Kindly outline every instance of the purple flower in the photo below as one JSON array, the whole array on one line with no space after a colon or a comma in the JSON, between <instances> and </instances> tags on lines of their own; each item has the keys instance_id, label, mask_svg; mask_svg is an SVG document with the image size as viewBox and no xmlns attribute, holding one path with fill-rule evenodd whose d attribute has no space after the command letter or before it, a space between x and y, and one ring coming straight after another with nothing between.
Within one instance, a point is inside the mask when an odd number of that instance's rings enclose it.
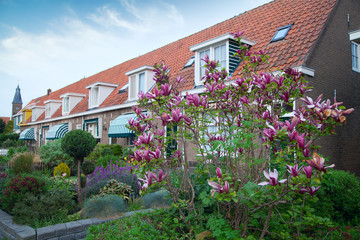
<instances>
[{"instance_id":1,"label":"purple flower","mask_svg":"<svg viewBox=\"0 0 360 240\"><path fill-rule=\"evenodd\" d=\"M312 187L307 187L299 190L299 193L304 194L306 192L310 194L312 196L319 190L320 186L319 185L316 189L313 185Z\"/></svg>"},{"instance_id":2,"label":"purple flower","mask_svg":"<svg viewBox=\"0 0 360 240\"><path fill-rule=\"evenodd\" d=\"M308 166L303 168L303 172L305 173L306 177L310 179L312 175L312 170L313 170L311 166Z\"/></svg>"},{"instance_id":3,"label":"purple flower","mask_svg":"<svg viewBox=\"0 0 360 240\"><path fill-rule=\"evenodd\" d=\"M294 167L289 165L286 165L288 169L288 172L292 175L290 176L295 177L299 175L303 167L302 165L299 169L298 167L298 163L297 165L296 163Z\"/></svg>"},{"instance_id":4,"label":"purple flower","mask_svg":"<svg viewBox=\"0 0 360 240\"><path fill-rule=\"evenodd\" d=\"M264 136L270 140L271 141L275 140L274 139L274 137L277 133L277 132L274 127L270 126L269 127L269 128L264 129L263 132Z\"/></svg>"},{"instance_id":5,"label":"purple flower","mask_svg":"<svg viewBox=\"0 0 360 240\"><path fill-rule=\"evenodd\" d=\"M283 183L287 181L287 179L283 179L278 181L278 173L276 169L274 169L274 172L271 172L269 169L269 173L264 170L264 176L270 181L266 182L262 182L257 185L263 186L266 185L270 185L275 186L279 184Z\"/></svg>"},{"instance_id":6,"label":"purple flower","mask_svg":"<svg viewBox=\"0 0 360 240\"><path fill-rule=\"evenodd\" d=\"M313 158L309 160L306 160L309 165L314 168L318 170L326 173L327 172L327 168L332 168L336 165L333 164L329 166L325 166L324 163L325 159L321 157L316 153L314 153L313 156Z\"/></svg>"},{"instance_id":7,"label":"purple flower","mask_svg":"<svg viewBox=\"0 0 360 240\"><path fill-rule=\"evenodd\" d=\"M171 89L172 88L168 83L164 83L166 84L161 85L161 94L165 96L166 96L170 95Z\"/></svg>"},{"instance_id":8,"label":"purple flower","mask_svg":"<svg viewBox=\"0 0 360 240\"><path fill-rule=\"evenodd\" d=\"M139 139L140 143L146 144L150 144L151 140L152 142L153 137L153 133L149 132L149 134L143 133L143 135L138 137L140 138Z\"/></svg>"},{"instance_id":9,"label":"purple flower","mask_svg":"<svg viewBox=\"0 0 360 240\"><path fill-rule=\"evenodd\" d=\"M179 109L172 109L172 121L176 122L180 122L183 118L185 115L181 114L181 110Z\"/></svg>"},{"instance_id":10,"label":"purple flower","mask_svg":"<svg viewBox=\"0 0 360 240\"><path fill-rule=\"evenodd\" d=\"M218 166L216 169L216 173L218 178L222 178L222 172L220 168Z\"/></svg>"},{"instance_id":11,"label":"purple flower","mask_svg":"<svg viewBox=\"0 0 360 240\"><path fill-rule=\"evenodd\" d=\"M229 184L226 180L224 183L224 186L223 186L218 183L208 180L208 184L214 189L210 192L212 192L212 196L213 196L214 192L225 193L223 192L228 193L229 191Z\"/></svg>"},{"instance_id":12,"label":"purple flower","mask_svg":"<svg viewBox=\"0 0 360 240\"><path fill-rule=\"evenodd\" d=\"M151 151L148 153L156 159L160 159L159 158L161 154L161 152L158 146L156 150L157 151Z\"/></svg>"}]
</instances>

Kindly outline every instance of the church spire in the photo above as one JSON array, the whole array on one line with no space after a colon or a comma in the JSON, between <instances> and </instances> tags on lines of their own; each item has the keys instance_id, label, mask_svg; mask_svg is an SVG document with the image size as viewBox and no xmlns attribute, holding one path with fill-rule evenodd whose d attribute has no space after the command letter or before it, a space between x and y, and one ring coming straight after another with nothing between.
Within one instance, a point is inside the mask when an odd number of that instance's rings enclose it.
<instances>
[{"instance_id":1,"label":"church spire","mask_svg":"<svg viewBox=\"0 0 360 240\"><path fill-rule=\"evenodd\" d=\"M22 104L22 100L20 90L19 84L16 89L16 90L13 101L12 103L15 104Z\"/></svg>"}]
</instances>

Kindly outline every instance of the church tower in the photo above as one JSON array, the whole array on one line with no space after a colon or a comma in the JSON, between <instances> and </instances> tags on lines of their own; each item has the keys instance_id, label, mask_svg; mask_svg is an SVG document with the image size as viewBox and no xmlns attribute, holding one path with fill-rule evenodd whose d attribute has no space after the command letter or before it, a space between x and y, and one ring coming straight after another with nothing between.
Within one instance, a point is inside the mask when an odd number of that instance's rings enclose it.
<instances>
[{"instance_id":1,"label":"church tower","mask_svg":"<svg viewBox=\"0 0 360 240\"><path fill-rule=\"evenodd\" d=\"M19 85L18 85L16 89L16 90L12 104L12 116L19 112L22 108L22 103L23 105L22 101Z\"/></svg>"}]
</instances>

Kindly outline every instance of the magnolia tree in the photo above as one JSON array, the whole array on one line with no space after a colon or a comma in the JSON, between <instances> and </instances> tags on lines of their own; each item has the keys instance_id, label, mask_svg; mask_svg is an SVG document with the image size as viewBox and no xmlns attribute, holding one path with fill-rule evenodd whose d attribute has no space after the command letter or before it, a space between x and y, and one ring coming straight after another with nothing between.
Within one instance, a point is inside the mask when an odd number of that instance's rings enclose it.
<instances>
[{"instance_id":1,"label":"magnolia tree","mask_svg":"<svg viewBox=\"0 0 360 240\"><path fill-rule=\"evenodd\" d=\"M206 70L203 80L204 90L201 94L196 93L183 95L181 89L184 80L181 76L170 81L169 68L163 64L156 65L154 80L157 84L151 92L139 94L139 106L148 110L145 115L140 108L134 107L138 118L129 120L129 127L139 136L135 142L134 159L139 162L144 176L139 182L142 192L155 184L161 184L167 189L183 216L190 214L196 215L200 213L195 203L195 199L201 199L205 205L214 200L219 212L227 218L233 229L239 230L242 236L246 236L251 228L250 218L256 218L255 213L260 212L267 212L258 218L264 228L258 229L261 239L267 233L272 214L277 213L278 206L286 204L293 206L296 199L301 199L300 209L304 206L306 199L311 198L319 188L321 177L330 166L326 166L323 158L316 153L318 147L314 145L316 138L334 133L334 127L345 122L345 115L351 113L353 109L345 110L341 102L322 101L320 95L316 100L304 95L310 88L300 72L290 68L278 75L257 71L259 64L268 61L263 51L256 52L250 51L249 46L240 43L241 32L233 35L239 41L239 48L235 55L241 62L242 69L237 79L230 81L227 72L219 67L218 63L210 61L208 57L204 58ZM198 161L197 174L206 174L207 180L206 185L212 188L199 196L196 190L201 183L200 178L194 179L187 169L191 160ZM288 112L286 106L292 106L296 103L296 110ZM198 154L194 157L187 152L194 148ZM304 210L299 210L297 218L300 222ZM293 224L299 235L301 224ZM169 147L176 145L175 149ZM182 176L178 178L170 176Z\"/></svg>"}]
</instances>

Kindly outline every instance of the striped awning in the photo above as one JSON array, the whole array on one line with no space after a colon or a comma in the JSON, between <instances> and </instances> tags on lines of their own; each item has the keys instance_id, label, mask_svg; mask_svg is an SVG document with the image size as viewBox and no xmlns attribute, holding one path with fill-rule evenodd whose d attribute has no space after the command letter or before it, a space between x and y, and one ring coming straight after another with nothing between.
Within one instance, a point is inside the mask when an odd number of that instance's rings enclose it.
<instances>
[{"instance_id":1,"label":"striped awning","mask_svg":"<svg viewBox=\"0 0 360 240\"><path fill-rule=\"evenodd\" d=\"M128 124L128 120L132 118L136 118L136 115L134 114L125 114L127 115L122 115L113 120L109 127L108 136L111 137L128 137L135 136L134 132L133 131L128 129L126 126Z\"/></svg>"},{"instance_id":2,"label":"striped awning","mask_svg":"<svg viewBox=\"0 0 360 240\"><path fill-rule=\"evenodd\" d=\"M19 139L22 140L35 140L34 129L35 128L30 128L26 129L20 133Z\"/></svg>"},{"instance_id":3,"label":"striped awning","mask_svg":"<svg viewBox=\"0 0 360 240\"><path fill-rule=\"evenodd\" d=\"M59 124L51 127L46 134L46 139L50 140L54 139L58 139L63 137L68 131L68 123L63 123L65 124Z\"/></svg>"}]
</instances>

